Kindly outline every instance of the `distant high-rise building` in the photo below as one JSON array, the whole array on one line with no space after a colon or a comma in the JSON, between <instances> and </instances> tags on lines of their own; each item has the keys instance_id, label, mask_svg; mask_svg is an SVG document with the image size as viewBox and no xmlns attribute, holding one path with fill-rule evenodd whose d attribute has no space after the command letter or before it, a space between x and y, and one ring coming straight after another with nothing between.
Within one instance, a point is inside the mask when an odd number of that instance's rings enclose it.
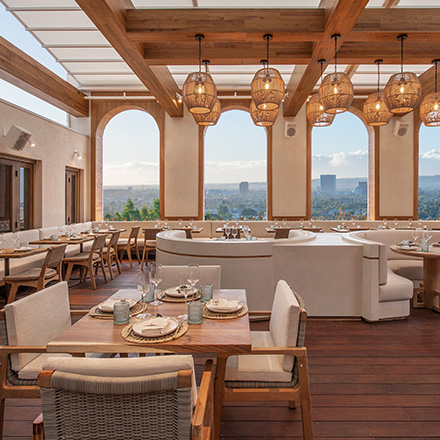
<instances>
[{"instance_id":1,"label":"distant high-rise building","mask_svg":"<svg viewBox=\"0 0 440 440\"><path fill-rule=\"evenodd\" d=\"M356 187L354 191L356 196L367 196L367 190L368 192L367 186L367 182L360 182L358 183L358 187Z\"/></svg>"},{"instance_id":2,"label":"distant high-rise building","mask_svg":"<svg viewBox=\"0 0 440 440\"><path fill-rule=\"evenodd\" d=\"M239 194L242 196L248 195L249 191L249 182L241 182L239 185Z\"/></svg>"},{"instance_id":3,"label":"distant high-rise building","mask_svg":"<svg viewBox=\"0 0 440 440\"><path fill-rule=\"evenodd\" d=\"M336 175L320 175L320 184L321 192L324 193L331 193L336 191Z\"/></svg>"}]
</instances>

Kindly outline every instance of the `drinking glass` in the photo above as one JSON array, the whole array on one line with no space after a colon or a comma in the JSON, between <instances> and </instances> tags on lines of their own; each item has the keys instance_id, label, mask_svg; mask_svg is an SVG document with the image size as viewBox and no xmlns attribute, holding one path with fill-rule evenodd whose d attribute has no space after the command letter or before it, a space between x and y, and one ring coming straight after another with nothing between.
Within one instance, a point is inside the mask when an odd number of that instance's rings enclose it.
<instances>
[{"instance_id":1,"label":"drinking glass","mask_svg":"<svg viewBox=\"0 0 440 440\"><path fill-rule=\"evenodd\" d=\"M138 276L137 283L137 289L141 295L141 299L143 303L149 302L147 296L147 295L150 291L151 282L150 281L149 272L150 271L146 270L147 271L141 270ZM143 314L138 314L137 317L143 319L152 315L149 313L141 313Z\"/></svg>"},{"instance_id":2,"label":"drinking glass","mask_svg":"<svg viewBox=\"0 0 440 440\"><path fill-rule=\"evenodd\" d=\"M275 228L278 228L278 220L276 217L274 220L275 224Z\"/></svg>"},{"instance_id":3,"label":"drinking glass","mask_svg":"<svg viewBox=\"0 0 440 440\"><path fill-rule=\"evenodd\" d=\"M300 221L300 228L302 229L304 225L304 218L301 218Z\"/></svg>"},{"instance_id":4,"label":"drinking glass","mask_svg":"<svg viewBox=\"0 0 440 440\"><path fill-rule=\"evenodd\" d=\"M396 217L394 220L394 226L396 230L398 226L398 220Z\"/></svg>"},{"instance_id":5,"label":"drinking glass","mask_svg":"<svg viewBox=\"0 0 440 440\"><path fill-rule=\"evenodd\" d=\"M412 220L410 217L408 220L408 227L411 228L412 226Z\"/></svg>"},{"instance_id":6,"label":"drinking glass","mask_svg":"<svg viewBox=\"0 0 440 440\"><path fill-rule=\"evenodd\" d=\"M356 222L355 218L352 218L351 220L353 228L357 227L356 226Z\"/></svg>"},{"instance_id":7,"label":"drinking glass","mask_svg":"<svg viewBox=\"0 0 440 440\"><path fill-rule=\"evenodd\" d=\"M385 218L383 218L383 223L384 229L387 229L387 219Z\"/></svg>"},{"instance_id":8,"label":"drinking glass","mask_svg":"<svg viewBox=\"0 0 440 440\"><path fill-rule=\"evenodd\" d=\"M187 302L188 290L186 285L188 281L188 268L186 268L186 270L181 272L179 276L179 283L181 288L186 287L182 289L182 291L185 301L185 306L187 306ZM185 313L186 314L179 315L178 318L186 320L188 319L188 315Z\"/></svg>"},{"instance_id":9,"label":"drinking glass","mask_svg":"<svg viewBox=\"0 0 440 440\"><path fill-rule=\"evenodd\" d=\"M201 324L203 320L203 304L201 301L197 302L196 301L192 301L187 305L188 317L188 323L198 325L196 324Z\"/></svg>"},{"instance_id":10,"label":"drinking glass","mask_svg":"<svg viewBox=\"0 0 440 440\"><path fill-rule=\"evenodd\" d=\"M231 229L229 225L228 224L225 228L225 231L226 239L229 239L229 237L231 233Z\"/></svg>"},{"instance_id":11,"label":"drinking glass","mask_svg":"<svg viewBox=\"0 0 440 440\"><path fill-rule=\"evenodd\" d=\"M236 238L238 233L237 228L236 224L235 226L234 224L232 227L232 234L234 241Z\"/></svg>"},{"instance_id":12,"label":"drinking glass","mask_svg":"<svg viewBox=\"0 0 440 440\"><path fill-rule=\"evenodd\" d=\"M163 304L163 302L157 299L157 288L158 284L162 281L162 265L160 264L155 265L157 264L152 263L150 267L150 280L154 287L153 301L150 304L153 306L158 306Z\"/></svg>"},{"instance_id":13,"label":"drinking glass","mask_svg":"<svg viewBox=\"0 0 440 440\"><path fill-rule=\"evenodd\" d=\"M285 228L287 227L287 222L286 218L283 218L282 221L284 229Z\"/></svg>"},{"instance_id":14,"label":"drinking glass","mask_svg":"<svg viewBox=\"0 0 440 440\"><path fill-rule=\"evenodd\" d=\"M183 222L182 218L179 218L178 221L178 225L180 229L182 226L182 222Z\"/></svg>"},{"instance_id":15,"label":"drinking glass","mask_svg":"<svg viewBox=\"0 0 440 440\"><path fill-rule=\"evenodd\" d=\"M412 230L412 235L414 243L417 244L417 240L419 236L419 230L416 228Z\"/></svg>"}]
</instances>

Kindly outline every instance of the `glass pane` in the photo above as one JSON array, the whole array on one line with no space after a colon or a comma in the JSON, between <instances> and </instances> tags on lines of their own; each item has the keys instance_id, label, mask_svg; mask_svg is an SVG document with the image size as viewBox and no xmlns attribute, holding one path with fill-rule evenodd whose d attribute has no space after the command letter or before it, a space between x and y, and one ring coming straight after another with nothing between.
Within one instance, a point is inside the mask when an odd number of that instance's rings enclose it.
<instances>
[{"instance_id":1,"label":"glass pane","mask_svg":"<svg viewBox=\"0 0 440 440\"><path fill-rule=\"evenodd\" d=\"M71 221L72 223L76 222L76 214L75 210L76 200L76 176L73 174L71 174L71 185L70 183L71 193L70 201L71 205L70 210L70 215Z\"/></svg>"},{"instance_id":2,"label":"glass pane","mask_svg":"<svg viewBox=\"0 0 440 440\"><path fill-rule=\"evenodd\" d=\"M20 213L19 220L20 230L29 229L30 227L30 208L31 182L31 178L30 168L20 167Z\"/></svg>"},{"instance_id":3,"label":"glass pane","mask_svg":"<svg viewBox=\"0 0 440 440\"><path fill-rule=\"evenodd\" d=\"M12 208L11 204L12 192L12 166L10 165L0 164L0 232L6 232L11 231L12 218Z\"/></svg>"}]
</instances>

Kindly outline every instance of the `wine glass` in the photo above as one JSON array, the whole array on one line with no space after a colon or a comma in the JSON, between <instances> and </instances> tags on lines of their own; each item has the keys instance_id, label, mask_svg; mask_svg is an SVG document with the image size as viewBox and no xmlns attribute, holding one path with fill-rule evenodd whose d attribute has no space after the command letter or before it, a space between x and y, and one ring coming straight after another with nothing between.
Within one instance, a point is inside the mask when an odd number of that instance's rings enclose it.
<instances>
[{"instance_id":1,"label":"wine glass","mask_svg":"<svg viewBox=\"0 0 440 440\"><path fill-rule=\"evenodd\" d=\"M353 229L356 227L356 221L354 217L352 217L351 221Z\"/></svg>"},{"instance_id":2,"label":"wine glass","mask_svg":"<svg viewBox=\"0 0 440 440\"><path fill-rule=\"evenodd\" d=\"M183 294L185 302L185 310L187 307L187 302L188 290L187 286L188 278L188 272L189 268L186 268L186 270L181 272L179 276L180 289ZM185 314L179 315L178 318L181 319L187 320L188 316L186 312Z\"/></svg>"},{"instance_id":3,"label":"wine glass","mask_svg":"<svg viewBox=\"0 0 440 440\"><path fill-rule=\"evenodd\" d=\"M387 219L385 218L383 218L383 225L384 229L387 229Z\"/></svg>"},{"instance_id":4,"label":"wine glass","mask_svg":"<svg viewBox=\"0 0 440 440\"><path fill-rule=\"evenodd\" d=\"M148 270L144 271L145 270L141 270L138 276L137 283L137 289L140 293L142 302L146 303L146 294L147 294L149 290L149 286L151 285L150 279L149 272ZM152 315L149 313L142 313L137 315L137 317L142 319L146 318Z\"/></svg>"},{"instance_id":5,"label":"wine glass","mask_svg":"<svg viewBox=\"0 0 440 440\"><path fill-rule=\"evenodd\" d=\"M286 218L283 218L282 221L284 229L285 228L287 227L287 222Z\"/></svg>"},{"instance_id":6,"label":"wine glass","mask_svg":"<svg viewBox=\"0 0 440 440\"><path fill-rule=\"evenodd\" d=\"M232 235L234 240L236 239L238 232L237 227L238 226L234 225L232 227Z\"/></svg>"},{"instance_id":7,"label":"wine glass","mask_svg":"<svg viewBox=\"0 0 440 440\"><path fill-rule=\"evenodd\" d=\"M300 221L300 228L303 229L304 223L304 218L301 218Z\"/></svg>"},{"instance_id":8,"label":"wine glass","mask_svg":"<svg viewBox=\"0 0 440 440\"><path fill-rule=\"evenodd\" d=\"M189 264L188 267L187 281L191 286L192 290L194 290L196 284L200 279L200 274L199 265L197 264Z\"/></svg>"},{"instance_id":9,"label":"wine glass","mask_svg":"<svg viewBox=\"0 0 440 440\"><path fill-rule=\"evenodd\" d=\"M225 231L226 239L229 239L229 237L231 233L231 227L227 224L224 230Z\"/></svg>"},{"instance_id":10,"label":"wine glass","mask_svg":"<svg viewBox=\"0 0 440 440\"><path fill-rule=\"evenodd\" d=\"M394 220L394 226L396 230L398 227L398 220L396 217Z\"/></svg>"},{"instance_id":11,"label":"wine glass","mask_svg":"<svg viewBox=\"0 0 440 440\"><path fill-rule=\"evenodd\" d=\"M12 234L12 239L14 243L15 247L15 249L18 249L19 247L20 242L20 238L19 234L15 233Z\"/></svg>"},{"instance_id":12,"label":"wine glass","mask_svg":"<svg viewBox=\"0 0 440 440\"><path fill-rule=\"evenodd\" d=\"M419 229L416 228L412 230L412 235L414 243L417 245L417 240L419 236Z\"/></svg>"},{"instance_id":13,"label":"wine glass","mask_svg":"<svg viewBox=\"0 0 440 440\"><path fill-rule=\"evenodd\" d=\"M157 288L158 284L162 281L162 265L160 264L155 265L157 264L152 263L150 267L150 280L154 287L153 301L150 304L153 306L158 306L163 304L163 302L157 299Z\"/></svg>"},{"instance_id":14,"label":"wine glass","mask_svg":"<svg viewBox=\"0 0 440 440\"><path fill-rule=\"evenodd\" d=\"M408 227L411 228L412 226L412 220L410 217L408 220Z\"/></svg>"},{"instance_id":15,"label":"wine glass","mask_svg":"<svg viewBox=\"0 0 440 440\"><path fill-rule=\"evenodd\" d=\"M433 235L432 233L432 229L430 228L423 230L423 237L426 241L426 243L429 243Z\"/></svg>"},{"instance_id":16,"label":"wine glass","mask_svg":"<svg viewBox=\"0 0 440 440\"><path fill-rule=\"evenodd\" d=\"M179 218L178 220L178 224L179 228L182 228L182 222L183 222L182 218Z\"/></svg>"}]
</instances>

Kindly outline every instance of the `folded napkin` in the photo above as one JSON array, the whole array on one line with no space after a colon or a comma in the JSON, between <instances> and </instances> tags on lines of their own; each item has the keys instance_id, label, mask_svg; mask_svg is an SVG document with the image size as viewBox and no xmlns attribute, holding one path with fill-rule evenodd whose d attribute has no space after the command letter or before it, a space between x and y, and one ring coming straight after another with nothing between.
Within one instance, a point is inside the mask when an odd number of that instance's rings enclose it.
<instances>
[{"instance_id":1,"label":"folded napkin","mask_svg":"<svg viewBox=\"0 0 440 440\"><path fill-rule=\"evenodd\" d=\"M157 317L148 320L144 323L143 327L140 328L140 332L143 334L147 335L156 334L160 334L165 330L168 325L170 321L170 317Z\"/></svg>"},{"instance_id":2,"label":"folded napkin","mask_svg":"<svg viewBox=\"0 0 440 440\"><path fill-rule=\"evenodd\" d=\"M174 288L172 288L166 289L165 293L173 297L183 297L185 293L188 295L194 295L197 291L197 289L192 287L188 285L182 285Z\"/></svg>"},{"instance_id":3,"label":"folded napkin","mask_svg":"<svg viewBox=\"0 0 440 440\"><path fill-rule=\"evenodd\" d=\"M240 309L241 308L241 304L240 302L236 300L218 299L211 299L207 304L208 309L215 312L232 312Z\"/></svg>"},{"instance_id":4,"label":"folded napkin","mask_svg":"<svg viewBox=\"0 0 440 440\"><path fill-rule=\"evenodd\" d=\"M113 312L113 308L115 303L122 301L120 300L125 300L130 303L129 304L131 309L136 303L136 300L132 299L119 298L117 299L108 299L102 303L98 306L101 311L104 312Z\"/></svg>"}]
</instances>

